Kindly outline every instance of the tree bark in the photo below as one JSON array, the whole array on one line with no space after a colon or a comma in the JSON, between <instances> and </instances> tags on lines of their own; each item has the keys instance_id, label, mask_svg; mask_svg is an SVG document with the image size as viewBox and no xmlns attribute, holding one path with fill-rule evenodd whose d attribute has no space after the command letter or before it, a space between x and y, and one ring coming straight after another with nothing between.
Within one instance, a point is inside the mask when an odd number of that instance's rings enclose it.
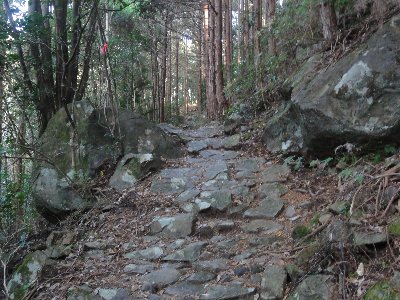
<instances>
[{"instance_id":1,"label":"tree bark","mask_svg":"<svg viewBox=\"0 0 400 300\"><path fill-rule=\"evenodd\" d=\"M180 114L179 103L179 38L177 35L176 39L175 58L175 69L176 67L175 74L175 112L176 116L179 116Z\"/></svg>"},{"instance_id":2,"label":"tree bark","mask_svg":"<svg viewBox=\"0 0 400 300\"><path fill-rule=\"evenodd\" d=\"M208 30L207 28L208 36L207 40L208 50L208 63L207 86L207 111L209 119L215 119L218 117L217 108L216 87L215 72L216 65L215 62L216 55L215 48L215 14L214 10L215 4L215 0L210 0L210 4L207 6L205 11L208 15Z\"/></svg>"},{"instance_id":3,"label":"tree bark","mask_svg":"<svg viewBox=\"0 0 400 300\"><path fill-rule=\"evenodd\" d=\"M325 0L320 3L320 15L322 24L323 34L324 39L328 41L331 41L334 37L337 31L337 20L336 16L335 7L333 1L327 1Z\"/></svg>"},{"instance_id":4,"label":"tree bark","mask_svg":"<svg viewBox=\"0 0 400 300\"><path fill-rule=\"evenodd\" d=\"M222 36L223 28L223 11L222 0L215 0L216 19L215 30L215 37L214 41L215 41L216 71L216 98L217 102L216 109L217 107L216 116L218 119L222 115L224 107L226 106L226 100L224 94L224 89L223 66Z\"/></svg>"},{"instance_id":5,"label":"tree bark","mask_svg":"<svg viewBox=\"0 0 400 300\"><path fill-rule=\"evenodd\" d=\"M160 90L161 88L160 95L160 117L159 122L163 123L164 121L165 123L165 114L166 86L167 62L168 40L168 13L166 13L164 23L163 45L162 53L161 70L161 85Z\"/></svg>"},{"instance_id":6,"label":"tree bark","mask_svg":"<svg viewBox=\"0 0 400 300\"><path fill-rule=\"evenodd\" d=\"M270 36L268 40L268 53L271 55L276 55L277 50L276 47L276 40L274 36L273 37L272 26L274 22L276 13L276 0L268 0L268 9L267 28L270 35Z\"/></svg>"},{"instance_id":7,"label":"tree bark","mask_svg":"<svg viewBox=\"0 0 400 300\"><path fill-rule=\"evenodd\" d=\"M231 72L233 57L232 36L232 0L225 0L225 29L225 64L225 77L228 85L230 84L231 80Z\"/></svg>"},{"instance_id":8,"label":"tree bark","mask_svg":"<svg viewBox=\"0 0 400 300\"><path fill-rule=\"evenodd\" d=\"M254 28L253 32L254 52L254 64L256 68L257 68L259 64L260 46L259 32L261 28L261 0L254 0Z\"/></svg>"}]
</instances>

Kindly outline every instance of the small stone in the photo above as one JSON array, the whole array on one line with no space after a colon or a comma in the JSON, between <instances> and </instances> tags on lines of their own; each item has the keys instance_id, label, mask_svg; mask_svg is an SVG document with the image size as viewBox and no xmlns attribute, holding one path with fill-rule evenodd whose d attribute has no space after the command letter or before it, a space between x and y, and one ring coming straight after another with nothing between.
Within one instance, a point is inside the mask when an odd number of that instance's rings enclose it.
<instances>
[{"instance_id":1,"label":"small stone","mask_svg":"<svg viewBox=\"0 0 400 300\"><path fill-rule=\"evenodd\" d=\"M143 280L144 284L143 285L142 290L146 290L153 291L162 288L179 280L180 276L181 276L180 272L175 269L164 268L166 269L162 269L155 271L154 271L144 276L143 275Z\"/></svg>"},{"instance_id":2,"label":"small stone","mask_svg":"<svg viewBox=\"0 0 400 300\"><path fill-rule=\"evenodd\" d=\"M301 270L298 266L294 264L291 264L286 266L286 270L288 274L291 281L292 282L296 282L304 275L304 271Z\"/></svg>"},{"instance_id":3,"label":"small stone","mask_svg":"<svg viewBox=\"0 0 400 300\"><path fill-rule=\"evenodd\" d=\"M223 141L223 147L226 149L234 149L240 146L240 141L241 137L240 134L236 134L226 138Z\"/></svg>"},{"instance_id":4,"label":"small stone","mask_svg":"<svg viewBox=\"0 0 400 300\"><path fill-rule=\"evenodd\" d=\"M141 274L145 274L149 272L154 271L156 267L155 266L154 264L148 264L142 265L134 264L130 264L126 266L125 266L123 270L126 273Z\"/></svg>"},{"instance_id":5,"label":"small stone","mask_svg":"<svg viewBox=\"0 0 400 300\"><path fill-rule=\"evenodd\" d=\"M280 183L268 183L261 185L259 188L259 194L260 198L265 198L269 199L280 198L280 197L288 192L288 188L284 185Z\"/></svg>"},{"instance_id":6,"label":"small stone","mask_svg":"<svg viewBox=\"0 0 400 300\"><path fill-rule=\"evenodd\" d=\"M268 234L274 233L282 229L283 227L282 225L271 220L253 220L247 224L241 226L241 227L245 232L252 233L257 233L262 231Z\"/></svg>"},{"instance_id":7,"label":"small stone","mask_svg":"<svg viewBox=\"0 0 400 300\"><path fill-rule=\"evenodd\" d=\"M209 272L204 272L200 271L191 275L188 279L189 282L196 283L205 283L214 279L217 276L213 273Z\"/></svg>"},{"instance_id":8,"label":"small stone","mask_svg":"<svg viewBox=\"0 0 400 300\"><path fill-rule=\"evenodd\" d=\"M332 219L333 215L329 213L325 213L327 214L322 214L319 218L318 220L320 224L324 224L328 222Z\"/></svg>"},{"instance_id":9,"label":"small stone","mask_svg":"<svg viewBox=\"0 0 400 300\"><path fill-rule=\"evenodd\" d=\"M173 296L173 299L187 299L186 296L194 297L198 297L202 294L204 293L204 289L203 285L189 282L179 282L175 284L170 286L165 289L165 294ZM194 298L190 298L188 299L192 299Z\"/></svg>"},{"instance_id":10,"label":"small stone","mask_svg":"<svg viewBox=\"0 0 400 300\"><path fill-rule=\"evenodd\" d=\"M338 201L329 206L329 210L334 213L337 214L343 214L347 212L350 206L348 202L342 201Z\"/></svg>"},{"instance_id":11,"label":"small stone","mask_svg":"<svg viewBox=\"0 0 400 300\"><path fill-rule=\"evenodd\" d=\"M290 219L296 216L296 211L294 206L291 205L287 207L285 211L285 217L289 219Z\"/></svg>"},{"instance_id":12,"label":"small stone","mask_svg":"<svg viewBox=\"0 0 400 300\"><path fill-rule=\"evenodd\" d=\"M228 264L228 260L224 259L213 259L215 260L203 261L197 261L195 265L196 269L204 271L213 272L219 272L227 270L229 268Z\"/></svg>"},{"instance_id":13,"label":"small stone","mask_svg":"<svg viewBox=\"0 0 400 300\"><path fill-rule=\"evenodd\" d=\"M334 293L333 288L334 290L333 276L327 275L311 275L301 282L292 293L288 298L288 300L307 300L312 299L329 300L334 299Z\"/></svg>"},{"instance_id":14,"label":"small stone","mask_svg":"<svg viewBox=\"0 0 400 300\"><path fill-rule=\"evenodd\" d=\"M189 189L180 194L176 199L177 202L186 202L190 200L195 198L196 197L200 194L200 190L196 189Z\"/></svg>"},{"instance_id":15,"label":"small stone","mask_svg":"<svg viewBox=\"0 0 400 300\"><path fill-rule=\"evenodd\" d=\"M256 208L252 208L245 211L243 215L246 218L262 218L271 219L277 217L278 214L283 210L284 206L283 201L280 199L274 198L276 199L266 199L262 201L260 206Z\"/></svg>"},{"instance_id":16,"label":"small stone","mask_svg":"<svg viewBox=\"0 0 400 300\"><path fill-rule=\"evenodd\" d=\"M173 242L169 245L168 244L168 248L172 249L174 250L179 248L185 244L186 240L182 239L177 239L177 240Z\"/></svg>"},{"instance_id":17,"label":"small stone","mask_svg":"<svg viewBox=\"0 0 400 300\"><path fill-rule=\"evenodd\" d=\"M228 231L233 229L235 225L235 223L231 220L222 220L218 222L215 227L216 227L217 230L221 232L222 231Z\"/></svg>"},{"instance_id":18,"label":"small stone","mask_svg":"<svg viewBox=\"0 0 400 300\"><path fill-rule=\"evenodd\" d=\"M97 292L97 293L102 299L107 300L132 299L134 298L132 296L131 298L129 291L125 289L118 288L114 288L108 289L101 288L95 291Z\"/></svg>"},{"instance_id":19,"label":"small stone","mask_svg":"<svg viewBox=\"0 0 400 300\"><path fill-rule=\"evenodd\" d=\"M249 272L249 268L245 266L239 266L235 268L234 271L235 276L236 276L240 277Z\"/></svg>"},{"instance_id":20,"label":"small stone","mask_svg":"<svg viewBox=\"0 0 400 300\"><path fill-rule=\"evenodd\" d=\"M154 219L151 225L151 233L159 233L163 236L175 238L180 238L185 237L192 234L195 221L195 218L193 214L179 214L172 217L164 217L158 218L160 217Z\"/></svg>"},{"instance_id":21,"label":"small stone","mask_svg":"<svg viewBox=\"0 0 400 300\"><path fill-rule=\"evenodd\" d=\"M205 141L201 141L201 140L199 141L192 141L187 144L188 148L188 152L191 153L197 153L202 150L207 148L208 146L208 145Z\"/></svg>"},{"instance_id":22,"label":"small stone","mask_svg":"<svg viewBox=\"0 0 400 300\"><path fill-rule=\"evenodd\" d=\"M354 235L354 245L359 246L368 246L383 243L387 243L387 237L386 233L382 232L383 233L377 232L355 232Z\"/></svg>"},{"instance_id":23,"label":"small stone","mask_svg":"<svg viewBox=\"0 0 400 300\"><path fill-rule=\"evenodd\" d=\"M279 265L271 265L266 267L265 271L264 271L261 283L261 299L268 300L283 299L283 295L284 289L286 283L287 275L286 271L284 267Z\"/></svg>"},{"instance_id":24,"label":"small stone","mask_svg":"<svg viewBox=\"0 0 400 300\"><path fill-rule=\"evenodd\" d=\"M290 169L288 166L284 165L273 165L269 167L263 172L262 171L263 182L266 183L281 182L285 182L290 173Z\"/></svg>"},{"instance_id":25,"label":"small stone","mask_svg":"<svg viewBox=\"0 0 400 300\"><path fill-rule=\"evenodd\" d=\"M235 169L239 172L240 171L245 171L250 172L252 173L257 172L260 170L260 166L264 163L265 163L265 159L260 157L258 158L248 158L239 160L235 165Z\"/></svg>"},{"instance_id":26,"label":"small stone","mask_svg":"<svg viewBox=\"0 0 400 300\"><path fill-rule=\"evenodd\" d=\"M241 300L253 299L253 295L255 292L255 288L248 288L242 287L238 285L233 284L225 286L221 285L212 285L208 287L206 293L200 295L200 299L214 300L221 299L243 299Z\"/></svg>"},{"instance_id":27,"label":"small stone","mask_svg":"<svg viewBox=\"0 0 400 300\"><path fill-rule=\"evenodd\" d=\"M188 246L181 250L179 250L165 257L163 260L166 261L191 262L197 260L201 253L201 250L206 246L206 242L197 242L193 243L188 245Z\"/></svg>"},{"instance_id":28,"label":"small stone","mask_svg":"<svg viewBox=\"0 0 400 300\"><path fill-rule=\"evenodd\" d=\"M231 192L224 190L219 190L221 191L207 192L202 192L201 195L201 201L205 201L210 203L211 207L219 211L223 211L225 210L231 205L232 201L232 197Z\"/></svg>"},{"instance_id":29,"label":"small stone","mask_svg":"<svg viewBox=\"0 0 400 300\"><path fill-rule=\"evenodd\" d=\"M150 248L149 248L141 250L128 253L124 255L125 258L132 259L139 259L156 260L163 256L164 252L162 248L158 247L152 247Z\"/></svg>"}]
</instances>

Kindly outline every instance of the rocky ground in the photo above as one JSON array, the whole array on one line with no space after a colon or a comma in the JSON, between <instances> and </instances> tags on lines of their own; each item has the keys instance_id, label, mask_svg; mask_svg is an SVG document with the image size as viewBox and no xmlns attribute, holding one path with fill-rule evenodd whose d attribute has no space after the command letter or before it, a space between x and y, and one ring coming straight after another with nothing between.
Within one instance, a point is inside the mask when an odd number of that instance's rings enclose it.
<instances>
[{"instance_id":1,"label":"rocky ground","mask_svg":"<svg viewBox=\"0 0 400 300\"><path fill-rule=\"evenodd\" d=\"M400 276L395 266L399 253L395 236L388 235L387 221L397 214L393 204L398 191L398 183L390 178L393 172L380 177L378 172L388 170L372 166L367 171L375 180L388 179L389 183L373 186L369 177L363 184L338 176L338 172L320 164L315 169L299 168L289 161L285 164L281 158L269 155L250 133L255 125L243 125L234 132L234 127L225 129L216 123L198 129L186 130L163 124L163 129L183 142L188 155L180 159L166 161L166 166L160 173L152 174L122 194L115 193L112 201L87 213L84 217L74 218L50 234L45 245L37 245L33 260L45 262L37 283L27 297L31 299L302 299L352 299L365 297L369 299L399 299ZM369 199L367 193L379 188L378 197Z\"/></svg>"}]
</instances>

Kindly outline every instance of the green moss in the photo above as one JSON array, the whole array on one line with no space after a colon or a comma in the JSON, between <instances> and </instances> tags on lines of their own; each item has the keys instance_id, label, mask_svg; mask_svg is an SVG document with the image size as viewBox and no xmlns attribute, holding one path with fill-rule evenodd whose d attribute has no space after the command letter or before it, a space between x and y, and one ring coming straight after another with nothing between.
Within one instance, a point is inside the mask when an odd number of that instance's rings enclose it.
<instances>
[{"instance_id":1,"label":"green moss","mask_svg":"<svg viewBox=\"0 0 400 300\"><path fill-rule=\"evenodd\" d=\"M132 175L136 178L139 178L141 174L141 165L138 159L134 158L132 158L125 166L130 170Z\"/></svg>"},{"instance_id":2,"label":"green moss","mask_svg":"<svg viewBox=\"0 0 400 300\"><path fill-rule=\"evenodd\" d=\"M14 273L13 276L8 285L9 292L12 297L10 298L18 300L22 299L28 291L32 284L34 284L44 264L47 257L42 252L38 251L33 253L26 256L22 263L17 269Z\"/></svg>"},{"instance_id":3,"label":"green moss","mask_svg":"<svg viewBox=\"0 0 400 300\"><path fill-rule=\"evenodd\" d=\"M384 281L382 281L377 283L370 288L365 295L364 299L367 300L393 300L400 299L400 294L393 289L388 282Z\"/></svg>"},{"instance_id":4,"label":"green moss","mask_svg":"<svg viewBox=\"0 0 400 300\"><path fill-rule=\"evenodd\" d=\"M396 220L395 222L391 223L388 227L388 232L391 236L400 237L400 220Z\"/></svg>"},{"instance_id":5,"label":"green moss","mask_svg":"<svg viewBox=\"0 0 400 300\"><path fill-rule=\"evenodd\" d=\"M311 233L311 229L308 227L304 225L297 225L293 230L292 234L292 238L297 239L295 240L300 239L304 237L310 233Z\"/></svg>"}]
</instances>

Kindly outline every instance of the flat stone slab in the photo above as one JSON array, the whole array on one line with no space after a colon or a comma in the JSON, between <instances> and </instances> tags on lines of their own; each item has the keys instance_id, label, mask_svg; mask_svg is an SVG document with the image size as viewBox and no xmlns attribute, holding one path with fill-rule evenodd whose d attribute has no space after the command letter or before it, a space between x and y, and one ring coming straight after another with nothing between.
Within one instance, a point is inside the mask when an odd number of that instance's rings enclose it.
<instances>
[{"instance_id":1,"label":"flat stone slab","mask_svg":"<svg viewBox=\"0 0 400 300\"><path fill-rule=\"evenodd\" d=\"M205 179L205 180L209 180L213 179L218 175L222 173L227 172L228 168L226 162L223 160L218 160L214 162L209 164L205 167L205 170L203 175Z\"/></svg>"},{"instance_id":2,"label":"flat stone slab","mask_svg":"<svg viewBox=\"0 0 400 300\"><path fill-rule=\"evenodd\" d=\"M240 134L235 134L237 135L234 135L227 137L223 140L223 147L226 149L234 149L239 147L240 146L240 142L241 138Z\"/></svg>"},{"instance_id":3,"label":"flat stone slab","mask_svg":"<svg viewBox=\"0 0 400 300\"><path fill-rule=\"evenodd\" d=\"M213 149L219 149L223 147L223 140L220 138L209 138L205 140L209 147L211 147Z\"/></svg>"},{"instance_id":4,"label":"flat stone slab","mask_svg":"<svg viewBox=\"0 0 400 300\"><path fill-rule=\"evenodd\" d=\"M139 259L154 260L158 259L163 256L164 252L162 248L158 247L152 247L150 248L149 248L132 252L125 254L124 257L130 259Z\"/></svg>"},{"instance_id":5,"label":"flat stone slab","mask_svg":"<svg viewBox=\"0 0 400 300\"><path fill-rule=\"evenodd\" d=\"M290 173L291 172L289 167L285 165L274 165L267 167L267 169L266 170L262 172L262 179L264 183L282 182L286 181Z\"/></svg>"},{"instance_id":6,"label":"flat stone slab","mask_svg":"<svg viewBox=\"0 0 400 300\"><path fill-rule=\"evenodd\" d=\"M240 171L257 172L259 171L262 164L265 163L265 159L264 158L260 158L256 157L258 158L250 158L242 159L238 161L235 163L235 167L236 171Z\"/></svg>"},{"instance_id":7,"label":"flat stone slab","mask_svg":"<svg viewBox=\"0 0 400 300\"><path fill-rule=\"evenodd\" d=\"M386 243L387 241L387 237L386 233L382 232L383 233L377 232L354 232L354 245L359 246L367 246L382 243Z\"/></svg>"},{"instance_id":8,"label":"flat stone slab","mask_svg":"<svg viewBox=\"0 0 400 300\"><path fill-rule=\"evenodd\" d=\"M200 194L200 190L193 188L194 189L190 189L183 192L175 199L178 202L185 202L193 199L199 195Z\"/></svg>"},{"instance_id":9,"label":"flat stone slab","mask_svg":"<svg viewBox=\"0 0 400 300\"><path fill-rule=\"evenodd\" d=\"M300 283L293 292L288 298L288 300L306 300L313 299L326 300L330 300L334 299L333 286L334 286L333 281L333 276L327 275L312 275L307 277Z\"/></svg>"},{"instance_id":10,"label":"flat stone slab","mask_svg":"<svg viewBox=\"0 0 400 300\"><path fill-rule=\"evenodd\" d=\"M243 215L244 217L249 218L261 218L272 219L278 216L279 213L283 210L284 206L283 201L280 199L272 198L274 199L266 199L262 201L259 207L255 208L251 208L245 211Z\"/></svg>"},{"instance_id":11,"label":"flat stone slab","mask_svg":"<svg viewBox=\"0 0 400 300\"><path fill-rule=\"evenodd\" d=\"M172 194L181 193L186 190L194 187L194 185L190 177L176 177L172 178L167 178L157 179L153 181L151 186L150 189L151 192L167 194Z\"/></svg>"},{"instance_id":12,"label":"flat stone slab","mask_svg":"<svg viewBox=\"0 0 400 300\"><path fill-rule=\"evenodd\" d=\"M231 189L234 187L239 185L240 184L236 181L234 180L229 180L225 178L217 178L219 179L215 179L207 181L202 184L201 189L204 191L208 191L227 190Z\"/></svg>"},{"instance_id":13,"label":"flat stone slab","mask_svg":"<svg viewBox=\"0 0 400 300\"><path fill-rule=\"evenodd\" d=\"M102 288L97 290L97 294L102 298L100 299L108 300L112 300L125 299L129 300L134 298L132 297L127 289L117 288L110 288L104 289L106 288Z\"/></svg>"},{"instance_id":14,"label":"flat stone slab","mask_svg":"<svg viewBox=\"0 0 400 300\"><path fill-rule=\"evenodd\" d=\"M260 198L278 198L287 193L288 192L288 188L284 185L280 183L266 183L268 184L264 184L259 187L259 194Z\"/></svg>"},{"instance_id":15,"label":"flat stone slab","mask_svg":"<svg viewBox=\"0 0 400 300\"><path fill-rule=\"evenodd\" d=\"M283 299L284 293L284 288L286 283L287 277L287 273L284 267L279 265L271 265L267 266L262 276L261 287L261 292L260 299L265 300Z\"/></svg>"},{"instance_id":16,"label":"flat stone slab","mask_svg":"<svg viewBox=\"0 0 400 300\"><path fill-rule=\"evenodd\" d=\"M167 261L173 261L186 262L190 262L194 261L198 259L201 253L201 250L206 246L206 242L197 242L189 245L183 249L175 251L175 252L167 256L162 260Z\"/></svg>"},{"instance_id":17,"label":"flat stone slab","mask_svg":"<svg viewBox=\"0 0 400 300\"><path fill-rule=\"evenodd\" d=\"M173 299L195 299L191 297L195 297L197 298L202 294L204 293L204 287L202 284L198 284L189 282L179 282L175 284L170 286L165 289L165 294L170 295L174 297ZM188 298L184 297L186 296L190 297Z\"/></svg>"},{"instance_id":18,"label":"flat stone slab","mask_svg":"<svg viewBox=\"0 0 400 300\"><path fill-rule=\"evenodd\" d=\"M263 232L269 234L274 233L282 229L283 227L282 225L278 223L271 220L253 220L247 224L241 226L241 227L245 232L252 233L257 233L262 231Z\"/></svg>"},{"instance_id":19,"label":"flat stone slab","mask_svg":"<svg viewBox=\"0 0 400 300\"><path fill-rule=\"evenodd\" d=\"M191 275L188 279L189 282L199 284L208 282L216 278L216 274L215 274L211 272L200 271Z\"/></svg>"},{"instance_id":20,"label":"flat stone slab","mask_svg":"<svg viewBox=\"0 0 400 300\"><path fill-rule=\"evenodd\" d=\"M200 156L206 159L221 160L227 160L236 158L239 154L238 152L234 151L226 150L228 151L212 150L204 150L199 152Z\"/></svg>"},{"instance_id":21,"label":"flat stone slab","mask_svg":"<svg viewBox=\"0 0 400 300\"><path fill-rule=\"evenodd\" d=\"M201 193L200 195L200 199L204 202L209 202L212 208L213 208L219 211L223 211L230 207L232 203L232 195L230 191L224 190L220 190L222 191L212 191L208 192L206 191Z\"/></svg>"},{"instance_id":22,"label":"flat stone slab","mask_svg":"<svg viewBox=\"0 0 400 300\"><path fill-rule=\"evenodd\" d=\"M205 141L199 140L201 141L192 141L187 144L189 154L190 153L197 153L202 150L207 148L208 146L208 145Z\"/></svg>"},{"instance_id":23,"label":"flat stone slab","mask_svg":"<svg viewBox=\"0 0 400 300\"><path fill-rule=\"evenodd\" d=\"M142 264L144 265L138 264L130 264L126 266L125 266L123 270L125 273L140 274L145 274L155 270L156 269L156 265L154 264Z\"/></svg>"},{"instance_id":24,"label":"flat stone slab","mask_svg":"<svg viewBox=\"0 0 400 300\"><path fill-rule=\"evenodd\" d=\"M186 134L191 137L196 138L211 138L220 135L222 131L222 127L220 126L205 126L207 127L202 127L198 129L194 130L187 131Z\"/></svg>"},{"instance_id":25,"label":"flat stone slab","mask_svg":"<svg viewBox=\"0 0 400 300\"><path fill-rule=\"evenodd\" d=\"M153 221L151 225L151 232L154 234L159 234L166 237L178 238L182 238L192 234L196 217L192 214L179 214L174 216L168 217L156 217Z\"/></svg>"},{"instance_id":26,"label":"flat stone slab","mask_svg":"<svg viewBox=\"0 0 400 300\"><path fill-rule=\"evenodd\" d=\"M221 259L217 259L206 261L197 261L195 264L195 268L198 270L210 272L219 272L224 271L229 269L229 264L228 266L229 260L220 258Z\"/></svg>"},{"instance_id":27,"label":"flat stone slab","mask_svg":"<svg viewBox=\"0 0 400 300\"><path fill-rule=\"evenodd\" d=\"M233 284L231 285L212 285L208 287L206 293L200 295L200 299L215 300L220 299L218 300L227 299L240 299L242 300L253 299L253 295L256 291L255 288L247 288L239 285Z\"/></svg>"},{"instance_id":28,"label":"flat stone slab","mask_svg":"<svg viewBox=\"0 0 400 300\"><path fill-rule=\"evenodd\" d=\"M145 290L151 290L155 288L162 288L166 286L174 283L179 280L180 276L181 276L180 272L175 269L169 268L166 268L155 271L154 271L142 277L142 281L144 282L142 289Z\"/></svg>"}]
</instances>

